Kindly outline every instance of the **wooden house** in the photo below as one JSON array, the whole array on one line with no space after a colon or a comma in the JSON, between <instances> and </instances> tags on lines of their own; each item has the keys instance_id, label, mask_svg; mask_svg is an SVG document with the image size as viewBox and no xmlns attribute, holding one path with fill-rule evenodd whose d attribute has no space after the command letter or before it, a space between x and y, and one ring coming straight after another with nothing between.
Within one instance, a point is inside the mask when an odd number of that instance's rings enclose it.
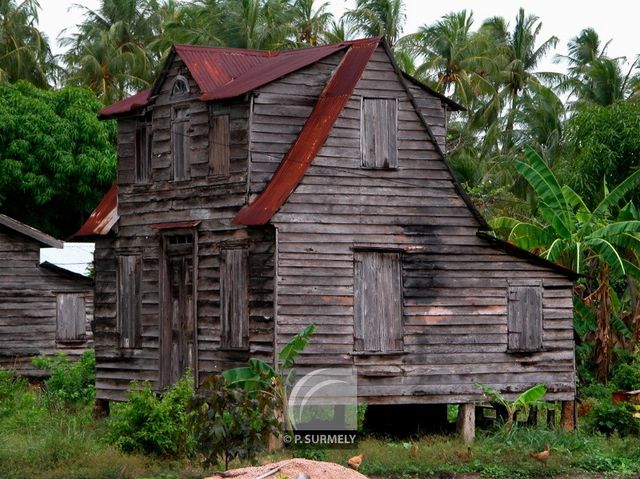
<instances>
[{"instance_id":1,"label":"wooden house","mask_svg":"<svg viewBox=\"0 0 640 479\"><path fill-rule=\"evenodd\" d=\"M96 334L97 398L122 400L131 380L149 380L159 390L173 383L189 367L198 380L254 357L270 360L287 341L311 322L318 329L299 363L310 366L356 366L360 398L368 403L469 403L483 399L476 382L490 385L510 395L542 382L549 386L548 399L571 401L575 394L572 300L573 273L481 232L489 228L467 198L446 163L445 134L448 113L461 107L400 71L383 39L375 38L285 52L272 52L175 45L153 88L103 109L100 117L118 120L118 181L77 235L96 239Z\"/></svg>"},{"instance_id":2,"label":"wooden house","mask_svg":"<svg viewBox=\"0 0 640 479\"><path fill-rule=\"evenodd\" d=\"M93 318L93 280L49 263L40 263L40 247L62 248L63 242L0 213L0 367L15 370L20 374L28 376L42 376L44 372L33 367L30 358L40 355L50 355L63 352L73 359L92 346L92 336L90 324Z\"/></svg>"}]
</instances>

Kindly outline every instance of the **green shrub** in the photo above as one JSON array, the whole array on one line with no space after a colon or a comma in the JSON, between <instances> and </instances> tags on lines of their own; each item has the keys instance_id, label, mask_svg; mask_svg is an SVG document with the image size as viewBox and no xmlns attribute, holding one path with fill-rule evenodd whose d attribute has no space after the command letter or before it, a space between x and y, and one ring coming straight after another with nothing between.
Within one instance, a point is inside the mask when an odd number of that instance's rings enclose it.
<instances>
[{"instance_id":1,"label":"green shrub","mask_svg":"<svg viewBox=\"0 0 640 479\"><path fill-rule=\"evenodd\" d=\"M616 433L621 436L636 435L640 434L640 419L634 417L635 409L633 405L626 403L620 403L614 404L609 400L599 400L591 410L587 418L587 425L591 430L610 435Z\"/></svg>"},{"instance_id":2,"label":"green shrub","mask_svg":"<svg viewBox=\"0 0 640 479\"><path fill-rule=\"evenodd\" d=\"M20 401L21 396L25 394L27 390L27 383L26 379L17 376L14 372L0 368L0 418L12 412Z\"/></svg>"},{"instance_id":3,"label":"green shrub","mask_svg":"<svg viewBox=\"0 0 640 479\"><path fill-rule=\"evenodd\" d=\"M190 418L193 414L187 410L194 393L193 382L188 372L185 377L161 395L155 394L149 382L138 383L134 382L128 394L128 402L113 405L108 422L108 438L116 445L126 452L136 451L146 453L151 453L164 456L183 456L192 454L194 447L193 437L190 426Z\"/></svg>"},{"instance_id":4,"label":"green shrub","mask_svg":"<svg viewBox=\"0 0 640 479\"><path fill-rule=\"evenodd\" d=\"M271 391L241 387L231 384L221 375L211 376L205 380L200 393L193 398L191 408L195 413L193 421L198 452L204 455L207 464L217 464L222 461L227 469L230 461L237 458L243 461L253 461L256 455L264 450L268 434L278 434L280 426L279 415L281 411L278 396Z\"/></svg>"},{"instance_id":5,"label":"green shrub","mask_svg":"<svg viewBox=\"0 0 640 479\"><path fill-rule=\"evenodd\" d=\"M629 364L625 363L617 364L613 372L612 380L619 389L630 390L635 390L640 389L640 361L636 360Z\"/></svg>"},{"instance_id":6,"label":"green shrub","mask_svg":"<svg viewBox=\"0 0 640 479\"><path fill-rule=\"evenodd\" d=\"M32 363L38 368L49 372L50 376L44 383L44 397L49 407L72 407L85 405L93 401L95 397L95 354L93 350L87 350L77 361L70 361L63 352L51 357L40 356L32 359Z\"/></svg>"}]
</instances>

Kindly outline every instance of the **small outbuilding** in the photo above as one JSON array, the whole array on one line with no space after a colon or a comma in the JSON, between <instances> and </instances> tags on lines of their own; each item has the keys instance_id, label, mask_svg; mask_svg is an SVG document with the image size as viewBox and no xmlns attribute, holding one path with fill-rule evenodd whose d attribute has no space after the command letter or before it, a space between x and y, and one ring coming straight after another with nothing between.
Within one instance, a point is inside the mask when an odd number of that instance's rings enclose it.
<instances>
[{"instance_id":1,"label":"small outbuilding","mask_svg":"<svg viewBox=\"0 0 640 479\"><path fill-rule=\"evenodd\" d=\"M489 385L511 397L536 384L547 384L549 400L573 401L575 392L572 292L574 273L486 234L488 226L458 184L446 161L446 124L449 113L461 107L399 70L383 38L374 38L290 51L273 52L175 45L152 88L102 110L100 117L118 122L118 180L78 235L96 239L96 312L97 398L123 400L132 380L149 380L160 391L190 369L197 380L257 357L273 362L276 352L307 325L314 322L318 330L299 361L307 367L355 366L360 400L372 404L471 403L484 400L477 383Z\"/></svg>"},{"instance_id":2,"label":"small outbuilding","mask_svg":"<svg viewBox=\"0 0 640 479\"><path fill-rule=\"evenodd\" d=\"M40 263L40 248L63 248L63 242L7 216L0 214L0 367L13 370L24 376L42 376L44 372L33 367L30 358L40 355L50 355L63 352L73 359L92 346L91 322L93 318L93 281L89 278L62 268L48 262Z\"/></svg>"}]
</instances>

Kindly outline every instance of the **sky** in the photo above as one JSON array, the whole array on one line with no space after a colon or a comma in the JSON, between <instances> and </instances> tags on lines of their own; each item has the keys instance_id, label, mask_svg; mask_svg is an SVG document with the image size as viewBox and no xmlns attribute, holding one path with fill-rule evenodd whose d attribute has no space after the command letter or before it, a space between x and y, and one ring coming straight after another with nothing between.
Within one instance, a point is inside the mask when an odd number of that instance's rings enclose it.
<instances>
[{"instance_id":1,"label":"sky","mask_svg":"<svg viewBox=\"0 0 640 479\"><path fill-rule=\"evenodd\" d=\"M447 13L465 9L473 11L476 27L485 19L494 16L503 16L513 24L520 6L524 8L526 12L537 15L542 21L541 41L555 34L559 39L558 47L540 66L539 71L561 71L562 67L552 62L554 53L565 54L567 41L578 34L583 28L594 27L603 41L611 40L608 51L610 56L625 56L632 62L640 52L640 35L637 24L640 12L640 2L629 0L609 0L605 2L590 0L521 0L517 1L505 0L448 0L439 2L426 0L406 0L407 20L404 33L411 33L424 24L431 24ZM82 20L82 10L71 5L78 4L94 9L99 6L100 0L40 0L41 9L40 18L40 28L48 35L56 54L61 51L54 41L63 29L73 26ZM330 0L330 8L333 14L339 17L345 9L352 8L356 0Z\"/></svg>"}]
</instances>

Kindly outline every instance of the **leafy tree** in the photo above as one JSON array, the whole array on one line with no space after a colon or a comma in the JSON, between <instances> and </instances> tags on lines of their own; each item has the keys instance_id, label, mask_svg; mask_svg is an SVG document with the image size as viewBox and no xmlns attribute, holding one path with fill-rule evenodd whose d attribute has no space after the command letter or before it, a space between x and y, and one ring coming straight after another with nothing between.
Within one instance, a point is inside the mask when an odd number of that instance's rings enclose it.
<instances>
[{"instance_id":1,"label":"leafy tree","mask_svg":"<svg viewBox=\"0 0 640 479\"><path fill-rule=\"evenodd\" d=\"M640 218L632 202L621 207L623 199L640 184L640 170L636 171L611 191L605 191L605 196L594 209L589 209L584 200L567 185L561 187L557 179L542 158L529 147L525 152L528 162L518 161L515 167L537 193L539 221L520 220L512 218L496 218L490 223L498 230L508 230L508 240L521 247L538 253L547 259L561 264L580 273L586 273L593 277L593 284L588 285L584 302L595 306L597 319L596 338L596 359L599 379L606 380L609 372L610 358L612 297L616 296L613 284L617 281L631 281L640 279Z\"/></svg>"},{"instance_id":2,"label":"leafy tree","mask_svg":"<svg viewBox=\"0 0 640 479\"><path fill-rule=\"evenodd\" d=\"M37 0L0 0L0 81L14 82L18 80L27 80L40 87L47 87L50 79L55 70L55 63L46 37L37 29L39 4Z\"/></svg>"},{"instance_id":3,"label":"leafy tree","mask_svg":"<svg viewBox=\"0 0 640 479\"><path fill-rule=\"evenodd\" d=\"M561 179L573 186L577 193L583 197L589 206L594 206L602 197L602 179L612 185L617 184L640 167L640 105L630 102L618 102L610 106L586 105L578 110L566 124L565 134L566 138L564 156L558 173ZM640 200L640 192L636 191L632 197L637 205Z\"/></svg>"},{"instance_id":4,"label":"leafy tree","mask_svg":"<svg viewBox=\"0 0 640 479\"><path fill-rule=\"evenodd\" d=\"M313 46L317 45L323 34L327 29L329 23L334 16L328 11L329 3L325 1L316 7L316 0L296 0L293 4L293 22L296 33L297 41L302 45L306 45Z\"/></svg>"},{"instance_id":5,"label":"leafy tree","mask_svg":"<svg viewBox=\"0 0 640 479\"><path fill-rule=\"evenodd\" d=\"M25 82L19 82L13 85L0 85L0 208L3 213L60 237L65 237L77 230L115 178L116 165L115 142L115 124L99 122L95 114L101 105L90 90L68 87L55 91L41 90Z\"/></svg>"}]
</instances>

